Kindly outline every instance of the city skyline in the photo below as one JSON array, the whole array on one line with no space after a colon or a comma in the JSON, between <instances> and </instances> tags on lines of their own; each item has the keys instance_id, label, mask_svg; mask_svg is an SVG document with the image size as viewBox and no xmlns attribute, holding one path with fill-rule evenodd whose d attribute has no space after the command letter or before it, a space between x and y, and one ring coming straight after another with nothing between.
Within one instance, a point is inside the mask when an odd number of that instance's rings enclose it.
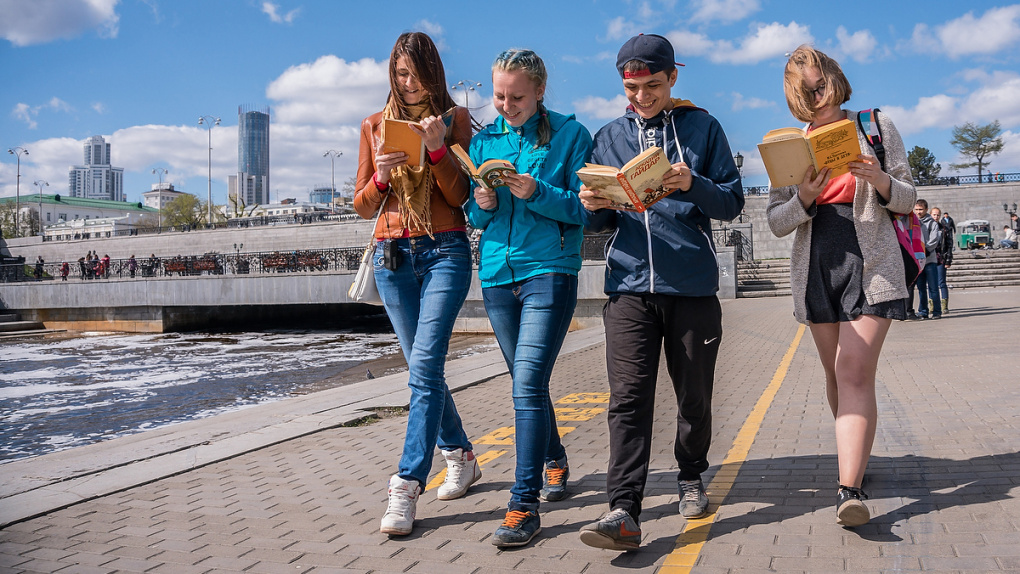
<instances>
[{"instance_id":1,"label":"city skyline","mask_svg":"<svg viewBox=\"0 0 1020 574\"><path fill-rule=\"evenodd\" d=\"M770 128L799 125L788 112L782 92L783 55L802 43L812 43L839 60L855 90L848 109L880 107L897 123L908 149L916 145L933 151L946 176L959 158L949 143L953 125L1001 121L1006 147L989 165L992 172L1020 172L1020 56L1020 4L976 2L964 7L946 1L897 3L883 8L882 18L843 22L835 8L818 8L815 3L761 0L599 1L563 6L526 0L514 5L529 25L521 25L502 9L474 6L470 15L436 5L422 10L402 10L415 4L398 1L382 23L371 5L340 5L322 0L264 2L244 0L217 3L101 0L29 3L0 0L5 19L0 25L0 76L10 79L0 97L2 145L31 150L21 161L22 180L61 181L79 160L82 140L100 134L116 148L117 166L123 166L125 199L137 202L158 178L151 171L162 167L177 189L206 199L208 138L211 138L212 200L226 203L228 176L237 173L238 128L231 115L240 103L255 102L273 109L271 202L291 196L303 202L314 188L330 186L331 166L325 150L343 151L335 160L337 188L356 172L360 119L382 108L389 88L385 63L397 34L410 30L427 31L439 45L454 100L468 103L477 120L493 120L489 66L497 53L510 46L534 48L549 67L548 107L575 115L593 132L623 111L626 104L613 63L619 44L636 32L661 33L672 39L683 67L672 95L690 99L720 119L734 152L743 155L746 186L766 184L756 145ZM0 164L0 196L15 195L16 171L13 155ZM196 120L205 114L225 119L208 132ZM477 34L481 23L497 24L493 33Z\"/></svg>"}]
</instances>

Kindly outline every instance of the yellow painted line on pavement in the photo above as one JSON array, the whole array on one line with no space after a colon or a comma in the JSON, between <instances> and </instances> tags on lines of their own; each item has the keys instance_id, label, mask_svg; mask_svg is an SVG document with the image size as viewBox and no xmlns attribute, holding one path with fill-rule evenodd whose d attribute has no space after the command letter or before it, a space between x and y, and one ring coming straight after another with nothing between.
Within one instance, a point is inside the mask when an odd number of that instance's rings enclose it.
<instances>
[{"instance_id":1,"label":"yellow painted line on pavement","mask_svg":"<svg viewBox=\"0 0 1020 574\"><path fill-rule=\"evenodd\" d=\"M717 516L718 509L725 500L733 486L740 469L748 455L750 448L768 410L785 378L794 355L805 332L805 325L800 325L792 342L770 382L742 426L721 466L706 489L712 500L718 501L709 505L709 514L699 519L688 519L685 528L676 540L674 551L667 556L658 572L662 574L689 574L695 564Z\"/></svg>"},{"instance_id":2,"label":"yellow painted line on pavement","mask_svg":"<svg viewBox=\"0 0 1020 574\"><path fill-rule=\"evenodd\" d=\"M608 403L610 398L610 392L604 392L594 393L588 392L567 395L555 402L559 404L592 403Z\"/></svg>"},{"instance_id":3,"label":"yellow painted line on pavement","mask_svg":"<svg viewBox=\"0 0 1020 574\"><path fill-rule=\"evenodd\" d=\"M582 422L590 420L607 409L603 408L554 408L555 416L557 421L561 421Z\"/></svg>"}]
</instances>

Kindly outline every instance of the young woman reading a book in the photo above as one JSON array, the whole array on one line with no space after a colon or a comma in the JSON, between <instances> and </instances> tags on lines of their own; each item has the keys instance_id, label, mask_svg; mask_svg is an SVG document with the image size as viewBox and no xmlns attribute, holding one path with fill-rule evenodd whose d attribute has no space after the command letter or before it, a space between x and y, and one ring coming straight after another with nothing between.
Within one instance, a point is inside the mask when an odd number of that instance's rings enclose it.
<instances>
[{"instance_id":1,"label":"young woman reading a book","mask_svg":"<svg viewBox=\"0 0 1020 574\"><path fill-rule=\"evenodd\" d=\"M469 145L472 128L468 109L457 106L449 126L441 116L455 105L447 89L444 69L437 48L426 33L402 33L393 48L389 62L390 93L384 110L369 117L362 122L355 208L364 219L373 218L383 206L374 231L377 247L373 262L378 290L407 362L411 400L406 435L397 473L389 481L387 510L381 521L381 532L397 536L411 533L418 497L426 485L437 443L447 463L447 475L436 496L444 500L460 497L482 475L445 380L444 367L454 322L470 288L471 256L463 210L469 191L468 181L448 152L448 144ZM428 157L423 166L408 166L405 152L382 153L380 126L384 117L417 122L415 129L424 140Z\"/></svg>"},{"instance_id":2,"label":"young woman reading a book","mask_svg":"<svg viewBox=\"0 0 1020 574\"><path fill-rule=\"evenodd\" d=\"M575 118L547 110L543 103L547 77L543 60L532 51L511 49L499 54L492 67L493 104L500 116L472 138L470 158L477 165L494 158L512 161L518 174L505 174L505 186L490 190L474 186L466 211L473 227L481 229L479 274L486 311L512 376L515 419L516 471L506 518L494 534L493 544L500 547L525 546L540 531L539 500L556 501L566 497L567 456L559 437L549 390L551 372L572 317L577 297L577 275L581 265L580 250L585 213L577 194L581 184L575 172L584 165L591 152L591 135Z\"/></svg>"},{"instance_id":3,"label":"young woman reading a book","mask_svg":"<svg viewBox=\"0 0 1020 574\"><path fill-rule=\"evenodd\" d=\"M850 173L832 178L827 167L816 174L809 168L800 184L770 189L767 217L772 232L779 237L796 231L791 260L791 278L795 319L809 326L825 372L827 399L834 416L838 463L837 522L845 526L858 526L870 520L870 512L862 500L867 498L861 487L875 437L878 416L875 383L879 355L892 319L905 319L907 293L901 255L890 212L906 213L913 207L916 195L902 139L888 117L879 115L885 150L885 170L871 151L864 134L858 128L858 138L863 154L850 164ZM784 90L790 110L797 119L809 123L808 131L845 118L855 122L857 113L841 109L853 91L837 62L823 53L803 45L790 56L784 72Z\"/></svg>"}]
</instances>

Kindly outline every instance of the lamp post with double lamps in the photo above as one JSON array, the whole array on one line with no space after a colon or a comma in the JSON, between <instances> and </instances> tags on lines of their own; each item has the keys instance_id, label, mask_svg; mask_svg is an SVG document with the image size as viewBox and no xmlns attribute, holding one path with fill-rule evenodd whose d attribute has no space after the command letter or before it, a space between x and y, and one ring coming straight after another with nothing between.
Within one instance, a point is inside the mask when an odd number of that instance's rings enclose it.
<instances>
[{"instance_id":1,"label":"lamp post with double lamps","mask_svg":"<svg viewBox=\"0 0 1020 574\"><path fill-rule=\"evenodd\" d=\"M29 155L28 150L22 147L8 148L8 153L17 156L17 174L16 197L16 207L14 221L14 229L15 237L20 237L19 219L20 203L20 157L23 155Z\"/></svg>"},{"instance_id":2,"label":"lamp post with double lamps","mask_svg":"<svg viewBox=\"0 0 1020 574\"><path fill-rule=\"evenodd\" d=\"M37 180L32 184L38 187L38 191L37 198L38 202L39 218L39 235L42 236L43 234L43 226L42 203L42 188L45 186L49 186L49 182L42 180Z\"/></svg>"},{"instance_id":3,"label":"lamp post with double lamps","mask_svg":"<svg viewBox=\"0 0 1020 574\"><path fill-rule=\"evenodd\" d=\"M221 121L219 117L208 116L199 116L198 125L205 125L208 132L208 178L207 201L207 225L212 225L211 183L211 129L215 126L219 126Z\"/></svg>"},{"instance_id":4,"label":"lamp post with double lamps","mask_svg":"<svg viewBox=\"0 0 1020 574\"><path fill-rule=\"evenodd\" d=\"M468 108L469 91L476 91L476 87L482 87L481 83L468 80L461 80L451 86L451 90L462 90L465 95L465 108Z\"/></svg>"},{"instance_id":5,"label":"lamp post with double lamps","mask_svg":"<svg viewBox=\"0 0 1020 574\"><path fill-rule=\"evenodd\" d=\"M335 200L336 191L335 180L335 158L342 155L343 152L331 149L323 153L323 157L330 157L331 163L331 212L335 212L336 207Z\"/></svg>"},{"instance_id":6,"label":"lamp post with double lamps","mask_svg":"<svg viewBox=\"0 0 1020 574\"><path fill-rule=\"evenodd\" d=\"M168 174L168 169L159 167L161 168L154 168L152 171L153 174L159 174L159 180L157 190L157 206L158 214L157 233L161 233L161 222L162 200L162 176Z\"/></svg>"}]
</instances>

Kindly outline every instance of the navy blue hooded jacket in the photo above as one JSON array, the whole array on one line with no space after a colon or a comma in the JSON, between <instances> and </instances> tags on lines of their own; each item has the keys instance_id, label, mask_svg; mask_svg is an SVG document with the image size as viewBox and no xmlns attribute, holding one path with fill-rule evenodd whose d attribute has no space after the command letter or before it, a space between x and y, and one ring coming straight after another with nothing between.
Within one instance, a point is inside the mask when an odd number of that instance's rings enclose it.
<instances>
[{"instance_id":1,"label":"navy blue hooded jacket","mask_svg":"<svg viewBox=\"0 0 1020 574\"><path fill-rule=\"evenodd\" d=\"M588 228L595 232L616 230L607 247L605 292L610 295L617 293L654 293L681 296L712 296L718 291L718 266L711 234L711 219L731 220L741 213L744 203L742 184L725 135L718 121L705 111L683 100L674 100L674 108L646 121L629 106L625 115L605 126L595 135L591 163L620 167L652 144L662 147L671 163L683 161L691 168L693 178L690 190L685 192L678 190L659 201L642 213L604 209L591 213Z\"/></svg>"}]
</instances>

